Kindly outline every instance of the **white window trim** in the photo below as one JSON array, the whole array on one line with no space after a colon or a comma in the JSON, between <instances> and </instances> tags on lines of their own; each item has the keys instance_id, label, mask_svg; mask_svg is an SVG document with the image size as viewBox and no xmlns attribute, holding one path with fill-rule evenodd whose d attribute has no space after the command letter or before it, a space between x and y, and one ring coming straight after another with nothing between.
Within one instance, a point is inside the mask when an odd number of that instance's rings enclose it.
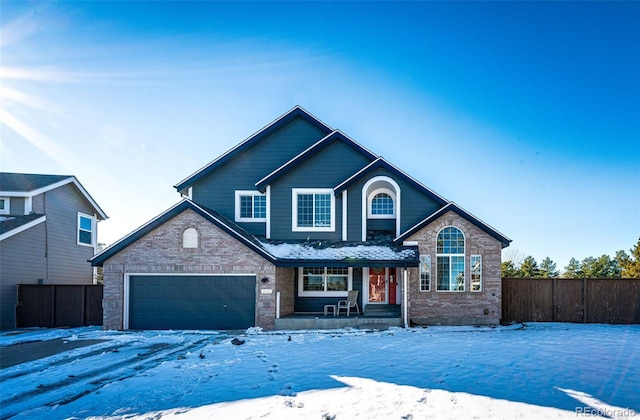
<instances>
[{"instance_id":1,"label":"white window trim","mask_svg":"<svg viewBox=\"0 0 640 420\"><path fill-rule=\"evenodd\" d=\"M77 216L77 226L76 233L77 245L90 247L95 248L96 240L96 220L95 216L82 213L78 211ZM87 218L91 220L91 244L84 243L80 241L80 233L81 229L80 226L81 217Z\"/></svg>"},{"instance_id":2,"label":"white window trim","mask_svg":"<svg viewBox=\"0 0 640 420\"><path fill-rule=\"evenodd\" d=\"M470 256L469 270L470 288L470 292L477 293L482 292L483 288L483 268L482 255L476 254L474 254ZM474 290L473 287L473 266L472 262L475 257L479 258L480 264L480 268L479 272L480 278L480 287L478 290Z\"/></svg>"},{"instance_id":3,"label":"white window trim","mask_svg":"<svg viewBox=\"0 0 640 420\"><path fill-rule=\"evenodd\" d=\"M422 292L430 292L431 290L431 286L433 282L432 269L431 255L427 254L425 255L420 255L420 266L418 276L419 274L419 291ZM422 276L423 270L422 272L423 262L423 256L426 261L427 257L428 257L428 266L429 282L429 286L426 290L422 288Z\"/></svg>"},{"instance_id":4,"label":"white window trim","mask_svg":"<svg viewBox=\"0 0 640 420\"><path fill-rule=\"evenodd\" d=\"M396 237L400 235L401 221L401 190L398 184L393 179L386 176L376 176L367 181L362 188L362 192L361 196L362 204L361 229L361 240L366 242L367 234L367 224L368 216L367 218L368 211L367 211L369 196L367 192L370 186L376 182L382 181L387 183L395 189L396 202L395 203Z\"/></svg>"},{"instance_id":5,"label":"white window trim","mask_svg":"<svg viewBox=\"0 0 640 420\"><path fill-rule=\"evenodd\" d=\"M253 196L251 197L260 196L265 196L258 191L252 190L235 190L235 222L246 222L250 223L255 222L266 222L266 218L258 218L250 217L252 218L241 217L241 197L246 196ZM253 203L253 198L252 201L252 215L254 210ZM267 207L266 211L268 212L268 204L265 204ZM264 202L267 203L268 200Z\"/></svg>"},{"instance_id":6,"label":"white window trim","mask_svg":"<svg viewBox=\"0 0 640 420\"><path fill-rule=\"evenodd\" d=\"M297 232L335 232L335 198L333 189L330 188L326 189L304 188L292 188L292 231ZM330 226L316 227L298 227L297 224L298 217L297 196L300 194L329 194L330 198L330 211L331 217L330 222Z\"/></svg>"},{"instance_id":7,"label":"white window trim","mask_svg":"<svg viewBox=\"0 0 640 420\"><path fill-rule=\"evenodd\" d=\"M0 210L0 215L6 215L10 214L10 197L8 197L2 196L1 198L0 196L0 200L4 200L5 206L3 207L5 208Z\"/></svg>"},{"instance_id":8,"label":"white window trim","mask_svg":"<svg viewBox=\"0 0 640 420\"><path fill-rule=\"evenodd\" d=\"M304 267L298 267L298 297L348 297L348 291L351 291L353 288L353 271L352 267L348 267L348 280L347 291L304 291L303 288L304 285L303 272ZM324 275L326 276L326 267L324 267L325 273Z\"/></svg>"},{"instance_id":9,"label":"white window trim","mask_svg":"<svg viewBox=\"0 0 640 420\"><path fill-rule=\"evenodd\" d=\"M396 216L396 206L397 202L396 195L393 191L387 188L379 188L370 192L367 198L367 217L370 219L394 219ZM380 193L384 193L388 195L392 198L393 202L393 213L389 215L387 214L372 214L372 206L373 198Z\"/></svg>"},{"instance_id":10,"label":"white window trim","mask_svg":"<svg viewBox=\"0 0 640 420\"><path fill-rule=\"evenodd\" d=\"M436 292L441 293L462 293L467 291L466 282L467 284L467 268L466 253L467 241L466 236L463 230L456 226L448 225L439 230L436 236L436 252L435 271L436 277L431 281L435 280ZM464 281L462 290L440 290L438 287L438 257L447 257L451 260L451 256L462 257L463 259L463 269ZM448 227L453 227L459 230L463 236L464 242L463 254L443 253L437 253L437 239L441 232ZM449 272L450 278L450 285L451 283L451 264L450 266Z\"/></svg>"}]
</instances>

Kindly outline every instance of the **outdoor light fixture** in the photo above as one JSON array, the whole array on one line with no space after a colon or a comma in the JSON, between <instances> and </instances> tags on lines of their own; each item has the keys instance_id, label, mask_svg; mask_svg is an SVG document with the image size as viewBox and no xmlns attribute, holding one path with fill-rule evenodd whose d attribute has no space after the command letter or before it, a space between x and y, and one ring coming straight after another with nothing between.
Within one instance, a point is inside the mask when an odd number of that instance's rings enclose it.
<instances>
[{"instance_id":1,"label":"outdoor light fixture","mask_svg":"<svg viewBox=\"0 0 640 420\"><path fill-rule=\"evenodd\" d=\"M266 277L265 277L261 279L262 284L263 283L266 283L270 280Z\"/></svg>"}]
</instances>

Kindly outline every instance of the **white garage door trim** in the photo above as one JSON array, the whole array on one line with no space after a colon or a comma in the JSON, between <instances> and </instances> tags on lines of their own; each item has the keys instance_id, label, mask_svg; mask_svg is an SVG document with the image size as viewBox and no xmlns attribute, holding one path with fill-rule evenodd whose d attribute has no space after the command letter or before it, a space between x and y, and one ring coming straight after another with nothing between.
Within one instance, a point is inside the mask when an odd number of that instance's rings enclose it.
<instances>
[{"instance_id":1,"label":"white garage door trim","mask_svg":"<svg viewBox=\"0 0 640 420\"><path fill-rule=\"evenodd\" d=\"M253 273L191 273L153 272L135 273L124 273L123 295L124 299L123 318L123 330L129 330L129 316L130 294L130 276L193 276L220 277L243 276L253 276L257 279L257 274ZM256 297L258 292L258 286L256 280ZM257 301L256 304L256 316L257 318ZM256 318L255 322L257 322Z\"/></svg>"}]
</instances>

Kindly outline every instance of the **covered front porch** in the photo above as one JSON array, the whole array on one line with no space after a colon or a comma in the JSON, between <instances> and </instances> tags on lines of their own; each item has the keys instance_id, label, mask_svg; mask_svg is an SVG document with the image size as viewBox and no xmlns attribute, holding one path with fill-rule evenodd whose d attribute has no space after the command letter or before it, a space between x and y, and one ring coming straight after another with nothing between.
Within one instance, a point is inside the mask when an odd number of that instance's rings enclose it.
<instances>
[{"instance_id":1,"label":"covered front porch","mask_svg":"<svg viewBox=\"0 0 640 420\"><path fill-rule=\"evenodd\" d=\"M326 315L323 313L296 313L275 319L274 326L274 330L296 330L319 329L338 329L345 328L368 329L386 329L389 327L402 327L403 323L400 305L384 305L384 307L378 306L360 313L351 312L348 317L344 311L339 315L334 316L330 311Z\"/></svg>"}]
</instances>

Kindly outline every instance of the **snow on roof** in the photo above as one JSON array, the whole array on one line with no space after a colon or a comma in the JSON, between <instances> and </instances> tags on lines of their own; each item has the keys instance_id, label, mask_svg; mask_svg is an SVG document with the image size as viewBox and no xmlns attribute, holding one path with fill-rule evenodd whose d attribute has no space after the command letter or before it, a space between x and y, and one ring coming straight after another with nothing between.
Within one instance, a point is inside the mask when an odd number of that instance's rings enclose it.
<instances>
[{"instance_id":1,"label":"snow on roof","mask_svg":"<svg viewBox=\"0 0 640 420\"><path fill-rule=\"evenodd\" d=\"M322 242L302 243L279 243L279 244L260 242L260 245L269 253L279 259L320 260L334 260L339 261L352 259L359 260L384 261L400 261L410 259L415 259L417 256L417 249L406 247L395 247L380 245L363 245L363 244L332 247L323 247Z\"/></svg>"}]
</instances>

